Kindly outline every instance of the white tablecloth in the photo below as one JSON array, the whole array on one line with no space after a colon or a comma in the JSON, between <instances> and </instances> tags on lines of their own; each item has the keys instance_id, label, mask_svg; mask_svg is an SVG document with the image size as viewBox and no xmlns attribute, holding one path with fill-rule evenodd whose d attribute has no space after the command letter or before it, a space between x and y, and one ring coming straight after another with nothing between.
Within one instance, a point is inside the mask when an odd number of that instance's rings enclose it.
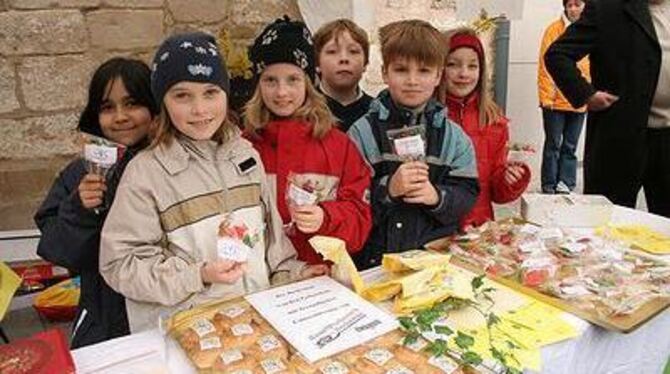
<instances>
[{"instance_id":1,"label":"white tablecloth","mask_svg":"<svg viewBox=\"0 0 670 374\"><path fill-rule=\"evenodd\" d=\"M661 374L670 356L670 309L666 309L632 333L624 334L608 331L567 314L565 317L582 333L579 337L544 347L541 349L543 373L554 374ZM78 373L131 373L135 374L180 373L196 373L174 341L165 339L158 330L151 330L72 351ZM612 221L619 223L643 223L670 236L670 220L627 208L615 207Z\"/></svg>"},{"instance_id":2,"label":"white tablecloth","mask_svg":"<svg viewBox=\"0 0 670 374\"><path fill-rule=\"evenodd\" d=\"M670 310L666 310L629 335L608 331L575 318L575 323L582 332L580 337L541 348L543 373L552 374L564 373L569 374L661 374L670 353ZM158 330L151 330L91 346L78 349L72 352L78 373L132 373L136 374L179 373L195 373L184 354L171 339L166 341ZM117 364L122 359L130 359L127 363Z\"/></svg>"}]
</instances>

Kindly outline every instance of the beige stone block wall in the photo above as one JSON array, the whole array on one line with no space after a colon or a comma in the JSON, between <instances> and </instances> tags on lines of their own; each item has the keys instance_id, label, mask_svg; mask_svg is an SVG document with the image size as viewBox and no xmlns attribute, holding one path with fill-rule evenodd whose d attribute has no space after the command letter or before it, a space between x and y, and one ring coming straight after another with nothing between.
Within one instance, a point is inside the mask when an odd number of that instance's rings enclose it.
<instances>
[{"instance_id":1,"label":"beige stone block wall","mask_svg":"<svg viewBox=\"0 0 670 374\"><path fill-rule=\"evenodd\" d=\"M113 56L130 56L149 62L156 48L165 37L175 32L200 30L216 34L223 26L229 29L234 42L249 44L265 24L285 14L295 18L301 18L296 0L0 0L0 230L25 229L33 227L32 216L61 168L76 156L77 150L74 142L78 115L85 104L90 76L100 63Z\"/></svg>"}]
</instances>

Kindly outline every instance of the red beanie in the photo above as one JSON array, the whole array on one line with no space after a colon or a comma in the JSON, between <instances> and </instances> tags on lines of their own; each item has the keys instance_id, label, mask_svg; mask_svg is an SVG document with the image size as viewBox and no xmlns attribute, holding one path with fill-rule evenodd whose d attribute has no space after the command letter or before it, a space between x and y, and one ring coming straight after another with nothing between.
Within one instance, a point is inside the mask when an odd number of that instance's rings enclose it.
<instances>
[{"instance_id":1,"label":"red beanie","mask_svg":"<svg viewBox=\"0 0 670 374\"><path fill-rule=\"evenodd\" d=\"M477 36L467 33L458 33L450 37L449 46L449 54L459 48L465 47L473 49L477 53L478 58L481 70L483 67L485 62L484 55L484 50L480 40Z\"/></svg>"}]
</instances>

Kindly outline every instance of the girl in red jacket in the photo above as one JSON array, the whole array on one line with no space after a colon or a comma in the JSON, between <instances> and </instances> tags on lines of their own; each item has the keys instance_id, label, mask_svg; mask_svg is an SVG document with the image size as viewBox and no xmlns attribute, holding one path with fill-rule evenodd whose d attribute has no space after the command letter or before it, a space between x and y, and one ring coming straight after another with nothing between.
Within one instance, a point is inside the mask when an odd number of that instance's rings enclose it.
<instances>
[{"instance_id":1,"label":"girl in red jacket","mask_svg":"<svg viewBox=\"0 0 670 374\"><path fill-rule=\"evenodd\" d=\"M503 116L500 109L488 95L485 70L486 62L483 47L475 32L469 29L458 29L448 34L447 39L449 52L446 59L442 83L438 91L439 98L447 108L449 118L459 124L471 139L475 149L481 191L473 209L464 219L462 226L479 225L494 218L492 202L500 204L510 202L518 198L527 187L531 177L529 167L523 163L511 163L507 162L509 137L508 124L509 120Z\"/></svg>"},{"instance_id":2,"label":"girl in red jacket","mask_svg":"<svg viewBox=\"0 0 670 374\"><path fill-rule=\"evenodd\" d=\"M333 126L334 121L324 98L314 87L315 69L315 55L310 33L303 23L291 21L287 18L278 20L268 26L255 41L251 51L251 57L258 82L253 96L245 108L245 128L248 137L262 158L271 185L276 188L278 209L300 259L311 264L324 262L307 241L314 235L334 236L344 240L350 253L360 250L365 242L371 226L371 213L367 195L370 181L370 171L355 146L348 137Z\"/></svg>"}]
</instances>

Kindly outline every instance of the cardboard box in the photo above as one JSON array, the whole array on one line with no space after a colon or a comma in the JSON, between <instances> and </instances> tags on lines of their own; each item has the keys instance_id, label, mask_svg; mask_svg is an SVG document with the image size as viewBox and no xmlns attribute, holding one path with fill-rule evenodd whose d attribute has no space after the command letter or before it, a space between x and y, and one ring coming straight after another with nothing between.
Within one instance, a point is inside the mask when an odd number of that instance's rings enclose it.
<instances>
[{"instance_id":1,"label":"cardboard box","mask_svg":"<svg viewBox=\"0 0 670 374\"><path fill-rule=\"evenodd\" d=\"M523 218L527 221L544 226L579 227L597 227L605 224L610 221L614 204L605 197L600 195L558 194L554 195L534 193L527 193L522 195L521 206L521 213Z\"/></svg>"}]
</instances>

